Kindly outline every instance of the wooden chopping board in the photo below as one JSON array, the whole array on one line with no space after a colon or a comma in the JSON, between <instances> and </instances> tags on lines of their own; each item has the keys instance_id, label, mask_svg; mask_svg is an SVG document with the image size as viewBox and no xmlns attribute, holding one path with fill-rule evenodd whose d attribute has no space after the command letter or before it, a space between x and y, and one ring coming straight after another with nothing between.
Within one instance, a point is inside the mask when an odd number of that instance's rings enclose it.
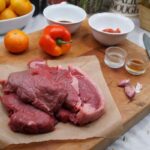
<instances>
[{"instance_id":1,"label":"wooden chopping board","mask_svg":"<svg viewBox=\"0 0 150 150\"><path fill-rule=\"evenodd\" d=\"M99 43L95 41L87 24L85 21L79 31L73 35L73 46L71 50L67 55L57 58L53 58L41 51L38 44L38 41L42 31L40 31L30 34L30 46L28 50L24 53L20 55L14 55L7 52L3 44L0 45L0 63L10 63L13 65L14 62L28 62L28 61L36 58L53 59L64 59L68 57L71 58L76 57L82 55L96 55L100 61L103 73L109 88L121 114L124 128L124 132L126 131L135 124L143 117L150 112L150 78L149 80L150 72L150 63L147 70L147 71L144 75L138 76L133 76L127 73L124 68L116 70L111 69L106 66L103 61L104 57L104 53L106 48ZM107 145L114 141L117 137L113 139L109 139L97 138L79 141L52 142L34 143L26 145L19 145L17 146L13 145L5 149L6 150L51 150L49 149L56 150L86 150L96 148L100 149L104 149ZM125 78L130 78L132 83L135 84L139 82L143 84L143 89L141 93L137 95L131 103L124 94L123 89L117 87L117 83L122 79L127 79ZM145 50L141 48L127 40L119 45L117 45L129 52L139 52L142 54L146 55Z\"/></svg>"}]
</instances>

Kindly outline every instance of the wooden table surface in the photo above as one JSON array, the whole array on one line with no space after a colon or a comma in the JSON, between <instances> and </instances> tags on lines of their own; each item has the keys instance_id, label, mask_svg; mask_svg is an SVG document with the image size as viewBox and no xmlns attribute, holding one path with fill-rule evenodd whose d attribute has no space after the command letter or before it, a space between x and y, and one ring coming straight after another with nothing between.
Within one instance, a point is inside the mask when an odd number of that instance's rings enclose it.
<instances>
[{"instance_id":1,"label":"wooden table surface","mask_svg":"<svg viewBox=\"0 0 150 150\"><path fill-rule=\"evenodd\" d=\"M61 59L77 57L83 55L96 55L100 62L102 69L104 77L114 99L120 112L122 117L122 121L124 129L124 132L137 123L143 117L150 112L150 78L149 80L150 74L150 64L148 64L148 68L146 73L140 76L135 76L128 74L124 68L113 70L115 69L111 69L104 64L104 55L106 47L95 41L88 26L86 22L82 26L78 31L78 32L73 35L73 45L71 51L67 54L58 58L53 58L46 54L40 49L38 44L39 38L42 32L40 31L30 34L30 46L28 50L24 53L20 55L14 55L7 52L2 42L0 46L0 63L11 63L13 66L13 63L26 62L33 59L37 58L52 59ZM13 145L4 149L7 150L52 150L84 150L93 149L95 146L99 149L104 149L109 144L115 140L115 139L94 138L94 139L83 140L79 141L64 141L50 142L34 143L26 145ZM134 85L138 82L142 83L143 87L142 92L136 95L133 101L130 102L125 95L122 88L117 87L117 83L122 79L126 79L130 78L132 83ZM117 46L125 49L129 53L133 52L134 53L138 52L146 56L145 50L127 40L126 40Z\"/></svg>"}]
</instances>

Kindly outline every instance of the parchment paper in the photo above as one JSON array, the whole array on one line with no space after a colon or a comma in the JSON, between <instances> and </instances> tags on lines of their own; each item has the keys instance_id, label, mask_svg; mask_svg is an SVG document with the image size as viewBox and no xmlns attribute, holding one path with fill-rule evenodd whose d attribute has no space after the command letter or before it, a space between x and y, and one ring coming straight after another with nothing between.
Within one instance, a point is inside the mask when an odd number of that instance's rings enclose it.
<instances>
[{"instance_id":1,"label":"parchment paper","mask_svg":"<svg viewBox=\"0 0 150 150\"><path fill-rule=\"evenodd\" d=\"M120 132L122 128L121 123L121 117L119 112L115 104L108 88L103 77L99 62L96 56L85 56L83 57L79 57L74 59L66 60L56 60L48 61L49 66L53 66L60 65L64 66L71 65L78 67L86 73L87 73L89 77L93 80L105 98L105 114L99 119L98 120L83 127L79 127L72 125L68 123L67 124L59 123L56 126L55 131L49 133L37 135L28 135L12 132L8 126L8 123L9 119L5 110L1 104L0 105L0 148L3 148L11 144L19 144L37 142L53 140L65 140L84 139L96 137L106 137L117 136ZM9 73L26 69L26 64L21 63L16 65L8 64L1 64L0 67L0 79L6 79L9 74Z\"/></svg>"}]
</instances>

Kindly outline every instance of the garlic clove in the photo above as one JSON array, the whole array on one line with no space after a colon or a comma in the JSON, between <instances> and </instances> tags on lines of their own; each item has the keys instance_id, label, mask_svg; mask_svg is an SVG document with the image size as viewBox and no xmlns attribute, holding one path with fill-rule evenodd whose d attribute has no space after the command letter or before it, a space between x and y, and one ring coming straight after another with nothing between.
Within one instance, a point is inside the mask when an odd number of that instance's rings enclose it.
<instances>
[{"instance_id":1,"label":"garlic clove","mask_svg":"<svg viewBox=\"0 0 150 150\"><path fill-rule=\"evenodd\" d=\"M127 85L126 85L124 89L126 96L130 99L132 99L135 95L136 94L134 86L133 86L129 84Z\"/></svg>"},{"instance_id":2,"label":"garlic clove","mask_svg":"<svg viewBox=\"0 0 150 150\"><path fill-rule=\"evenodd\" d=\"M118 84L119 87L123 87L127 86L130 82L130 79L123 79L125 80L121 80Z\"/></svg>"}]
</instances>

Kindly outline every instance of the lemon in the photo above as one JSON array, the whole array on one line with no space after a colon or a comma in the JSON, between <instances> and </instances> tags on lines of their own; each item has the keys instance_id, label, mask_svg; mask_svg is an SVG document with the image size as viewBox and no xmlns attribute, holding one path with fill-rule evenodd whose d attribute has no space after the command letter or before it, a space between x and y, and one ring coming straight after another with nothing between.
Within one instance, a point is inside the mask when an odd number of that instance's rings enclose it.
<instances>
[{"instance_id":1,"label":"lemon","mask_svg":"<svg viewBox=\"0 0 150 150\"><path fill-rule=\"evenodd\" d=\"M6 8L6 4L5 0L0 0L0 13Z\"/></svg>"}]
</instances>

